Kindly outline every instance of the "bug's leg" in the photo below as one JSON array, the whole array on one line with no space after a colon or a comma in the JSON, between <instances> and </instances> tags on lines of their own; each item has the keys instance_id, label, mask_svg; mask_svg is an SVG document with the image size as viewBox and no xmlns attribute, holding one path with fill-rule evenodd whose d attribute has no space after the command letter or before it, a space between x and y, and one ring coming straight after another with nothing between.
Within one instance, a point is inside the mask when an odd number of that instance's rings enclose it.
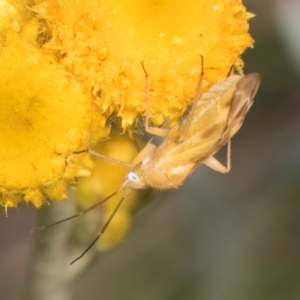
<instances>
[{"instance_id":1,"label":"bug's leg","mask_svg":"<svg viewBox=\"0 0 300 300\"><path fill-rule=\"evenodd\" d=\"M105 155L101 154L90 149L88 149L87 152L92 155L109 161L116 163L120 165L126 166L130 168L131 166L131 164L126 163L122 161L115 159Z\"/></svg>"},{"instance_id":2,"label":"bug's leg","mask_svg":"<svg viewBox=\"0 0 300 300\"><path fill-rule=\"evenodd\" d=\"M153 140L151 138L150 140L143 149L139 152L135 158L132 163L129 164L124 162L110 157L99 153L94 151L90 149L87 150L88 153L95 156L112 162L121 165L125 166L132 169L134 167L138 164L146 157L152 152L156 149L156 146L150 142Z\"/></svg>"},{"instance_id":3,"label":"bug's leg","mask_svg":"<svg viewBox=\"0 0 300 300\"><path fill-rule=\"evenodd\" d=\"M195 108L197 103L200 98L200 92L203 79L204 75L204 62L202 54L201 57L201 71L197 86L191 109L187 117L183 127L180 133L176 138L176 134L174 132L174 136L170 136L170 139L175 142L178 143L182 143L184 140L185 136L187 133L190 127L190 125L194 116L193 116ZM176 142L172 139L177 138Z\"/></svg>"},{"instance_id":4,"label":"bug's leg","mask_svg":"<svg viewBox=\"0 0 300 300\"><path fill-rule=\"evenodd\" d=\"M85 149L87 150L78 151L74 153L79 154L85 152L86 152L93 156L104 159L117 164L125 166L130 168L131 166L132 165L119 160L113 158L97 152L91 149Z\"/></svg>"},{"instance_id":5,"label":"bug's leg","mask_svg":"<svg viewBox=\"0 0 300 300\"><path fill-rule=\"evenodd\" d=\"M146 145L137 155L134 159L131 164L131 168L135 167L137 165L143 161L147 156L149 156L155 151L156 147L152 142L151 144L152 138Z\"/></svg>"},{"instance_id":6,"label":"bug's leg","mask_svg":"<svg viewBox=\"0 0 300 300\"><path fill-rule=\"evenodd\" d=\"M100 232L92 242L85 250L80 256L73 260L70 264L73 264L80 259L86 254L105 232L107 228L111 222L115 215L125 199L129 194L131 191L131 189L127 189L124 194L113 211L108 219L103 226Z\"/></svg>"},{"instance_id":7,"label":"bug's leg","mask_svg":"<svg viewBox=\"0 0 300 300\"><path fill-rule=\"evenodd\" d=\"M212 169L223 174L227 174L230 171L231 167L231 140L229 140L227 144L227 166L225 166L212 156L205 160L204 163L205 164Z\"/></svg>"},{"instance_id":8,"label":"bug's leg","mask_svg":"<svg viewBox=\"0 0 300 300\"><path fill-rule=\"evenodd\" d=\"M192 120L194 117L194 111L197 103L200 98L200 92L203 78L204 74L204 62L202 54L201 56L201 71L199 80L197 86L191 109L185 121L184 125L180 130L179 126L173 127L170 131L168 135L168 139L175 143L181 143L183 142L188 131L190 127Z\"/></svg>"},{"instance_id":9,"label":"bug's leg","mask_svg":"<svg viewBox=\"0 0 300 300\"><path fill-rule=\"evenodd\" d=\"M155 127L150 126L149 123L149 107L150 103L149 98L149 77L143 62L141 62L143 70L144 70L146 83L145 87L146 103L146 108L145 127L145 131L153 135L161 136L163 137L167 136L169 130L167 129Z\"/></svg>"},{"instance_id":10,"label":"bug's leg","mask_svg":"<svg viewBox=\"0 0 300 300\"><path fill-rule=\"evenodd\" d=\"M155 145L151 143L152 139L150 139L150 140L146 145L137 155L132 162L132 163L129 164L115 159L101 154L90 149L87 150L90 154L100 158L102 158L115 163L126 166L131 169L143 161L143 159L155 151L156 147Z\"/></svg>"}]
</instances>

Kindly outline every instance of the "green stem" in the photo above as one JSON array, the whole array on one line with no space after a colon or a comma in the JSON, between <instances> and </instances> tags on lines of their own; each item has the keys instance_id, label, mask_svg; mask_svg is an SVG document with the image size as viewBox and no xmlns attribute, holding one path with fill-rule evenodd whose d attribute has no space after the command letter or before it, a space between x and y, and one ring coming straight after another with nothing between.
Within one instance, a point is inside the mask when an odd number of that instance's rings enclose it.
<instances>
[{"instance_id":1,"label":"green stem","mask_svg":"<svg viewBox=\"0 0 300 300\"><path fill-rule=\"evenodd\" d=\"M25 285L25 290L22 299L31 300L66 300L71 299L72 293L72 288L77 277L81 273L86 269L89 259L83 260L74 265L70 266L70 263L76 254L72 254L76 246L69 241L73 231L74 222L69 221L62 224L59 224L41 231L36 231L36 240L32 257L28 272L27 281ZM50 224L75 213L75 208L73 202L67 200L56 203L50 200L50 205L46 205L38 210L38 226Z\"/></svg>"}]
</instances>

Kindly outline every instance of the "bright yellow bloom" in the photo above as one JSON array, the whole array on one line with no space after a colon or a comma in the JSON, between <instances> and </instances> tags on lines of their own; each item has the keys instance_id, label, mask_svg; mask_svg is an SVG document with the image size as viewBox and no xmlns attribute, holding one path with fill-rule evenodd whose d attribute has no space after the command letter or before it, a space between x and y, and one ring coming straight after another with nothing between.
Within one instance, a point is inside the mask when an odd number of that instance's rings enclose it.
<instances>
[{"instance_id":1,"label":"bright yellow bloom","mask_svg":"<svg viewBox=\"0 0 300 300\"><path fill-rule=\"evenodd\" d=\"M143 60L150 77L151 93L151 118L154 123L160 124L168 117L170 126L178 120L191 102L201 70L200 55L204 56L205 70L205 86L210 86L226 76L231 66L236 63L241 53L248 47L252 47L252 39L248 32L247 13L240 0L191 0L187 2L182 0L143 1L133 0L100 1L96 0L70 0L66 1L48 0L40 0L34 9L40 17L44 18L53 38L43 46L53 51L66 71L72 73L92 94L95 103L101 112L109 114L115 110L122 119L122 128L132 125L137 116L145 112L145 76L140 64Z\"/></svg>"},{"instance_id":2,"label":"bright yellow bloom","mask_svg":"<svg viewBox=\"0 0 300 300\"><path fill-rule=\"evenodd\" d=\"M177 123L192 101L201 71L201 54L204 59L204 71L203 92L212 85L226 76L233 64L241 71L243 64L240 56L247 47L252 47L252 39L248 32L247 12L240 0L174 0L148 1L126 0L111 1L87 0L35 0L35 6L27 11L28 4L21 0L3 0L0 4L0 39L1 105L0 120L2 127L0 132L1 150L0 186L1 192L0 205L14 207L23 199L39 207L47 197L57 201L65 198L68 185L76 183L77 177L89 176L94 166L87 153L76 153L91 147L109 134L111 121L125 130L129 128L135 130L136 119L145 113L145 75L141 66L142 60L149 75L150 87L150 115L153 123L160 125L167 119L170 127ZM100 160L107 174L98 181L104 182L109 173L114 178L113 167ZM122 148L116 147L106 153L112 157L112 151L126 153ZM109 188L105 186L104 190L117 189L119 183ZM107 212L115 201L106 204Z\"/></svg>"},{"instance_id":3,"label":"bright yellow bloom","mask_svg":"<svg viewBox=\"0 0 300 300\"><path fill-rule=\"evenodd\" d=\"M7 207L16 205L21 199L20 194L24 196L25 201L31 202L37 207L41 206L45 198L50 197L54 200L60 200L66 197L66 188L73 178L79 176L89 175L92 164L87 154L77 154L73 152L87 148L88 131L92 109L91 100L73 78L65 74L53 59L32 45L22 42L17 34L12 31L6 35L6 43L0 50L0 90L1 108L0 112L1 128L0 138L1 144L0 150L1 166L0 172L1 204Z\"/></svg>"},{"instance_id":4,"label":"bright yellow bloom","mask_svg":"<svg viewBox=\"0 0 300 300\"><path fill-rule=\"evenodd\" d=\"M0 34L4 34L6 30L14 30L15 32L19 32L22 28L28 21L30 19L30 15L31 15L26 7L26 5L28 5L27 1L9 0L1 0L0 3Z\"/></svg>"}]
</instances>

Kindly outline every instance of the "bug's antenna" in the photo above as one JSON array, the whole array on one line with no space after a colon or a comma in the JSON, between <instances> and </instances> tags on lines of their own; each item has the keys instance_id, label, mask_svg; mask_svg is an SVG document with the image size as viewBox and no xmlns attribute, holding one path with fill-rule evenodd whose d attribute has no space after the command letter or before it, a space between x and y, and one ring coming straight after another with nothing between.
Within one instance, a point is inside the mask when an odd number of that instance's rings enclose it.
<instances>
[{"instance_id":1,"label":"bug's antenna","mask_svg":"<svg viewBox=\"0 0 300 300\"><path fill-rule=\"evenodd\" d=\"M90 211L96 207L104 203L110 199L112 197L117 194L122 190L120 189L119 189L113 193L95 204L77 214L73 215L69 217L56 222L51 224L46 225L39 227L34 230L33 230L30 232L40 231L42 230L53 226L67 221L83 215Z\"/></svg>"},{"instance_id":2,"label":"bug's antenna","mask_svg":"<svg viewBox=\"0 0 300 300\"><path fill-rule=\"evenodd\" d=\"M108 219L105 223L103 227L100 232L92 242L80 256L79 256L70 263L71 265L73 264L84 256L92 247L97 241L105 232L107 228L123 202L128 195L131 191L131 189L128 189L124 194L120 200L112 213Z\"/></svg>"}]
</instances>

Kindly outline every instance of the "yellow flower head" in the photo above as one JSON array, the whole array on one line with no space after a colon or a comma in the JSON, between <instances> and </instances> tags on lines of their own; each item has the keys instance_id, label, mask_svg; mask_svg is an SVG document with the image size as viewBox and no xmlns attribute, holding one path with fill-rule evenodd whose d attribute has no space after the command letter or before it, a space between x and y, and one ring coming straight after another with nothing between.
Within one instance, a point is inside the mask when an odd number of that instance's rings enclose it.
<instances>
[{"instance_id":1,"label":"yellow flower head","mask_svg":"<svg viewBox=\"0 0 300 300\"><path fill-rule=\"evenodd\" d=\"M75 176L89 175L92 164L86 154L76 154L75 152L87 146L88 134L91 112L91 100L73 78L65 74L53 59L35 47L20 40L17 34L12 32L7 35L6 42L0 50L1 79L0 84L0 97L1 105L0 118L2 126L0 136L1 145L0 150L1 165L0 178L0 185L2 193L1 204L7 206L15 206L20 199L19 194L23 195L26 201L32 201L38 208L43 202L43 198L51 196L55 201L66 197L66 186ZM56 193L57 188L61 193Z\"/></svg>"},{"instance_id":2,"label":"yellow flower head","mask_svg":"<svg viewBox=\"0 0 300 300\"><path fill-rule=\"evenodd\" d=\"M202 86L203 92L212 85L226 76L233 64L240 70L243 64L239 56L248 47L252 47L252 39L248 32L247 13L240 0L141 1L133 0L104 1L94 0L37 0L29 12L22 0L6 0L1 2L0 26L1 42L0 46L1 104L0 120L2 125L0 136L1 146L0 151L1 169L0 173L1 205L8 207L15 206L23 199L39 207L47 197L56 200L65 199L67 187L75 182L77 177L88 176L93 168L93 164L87 154L79 152L90 147L109 134L109 121L120 124L123 130L134 127L137 118L143 116L145 111L145 75L141 66L142 60L149 75L150 87L150 116L153 123L160 125L167 119L170 127L177 123L192 101L201 70L201 55L204 59L204 80Z\"/></svg>"},{"instance_id":3,"label":"yellow flower head","mask_svg":"<svg viewBox=\"0 0 300 300\"><path fill-rule=\"evenodd\" d=\"M145 76L141 66L143 60L150 77L151 95L151 118L154 123L161 124L168 117L170 126L181 117L194 95L201 68L200 55L204 56L206 86L210 86L226 76L231 66L236 63L241 53L248 47L252 47L252 39L248 32L247 13L240 0L191 0L187 2L182 0L159 1L119 0L114 1L80 0L59 1L55 0L44 0L34 8L41 18L45 19L52 36L44 47L53 51L65 69L76 77L92 93L94 102L102 113L110 114L115 110L122 119L122 127L126 129L145 111Z\"/></svg>"}]
</instances>

